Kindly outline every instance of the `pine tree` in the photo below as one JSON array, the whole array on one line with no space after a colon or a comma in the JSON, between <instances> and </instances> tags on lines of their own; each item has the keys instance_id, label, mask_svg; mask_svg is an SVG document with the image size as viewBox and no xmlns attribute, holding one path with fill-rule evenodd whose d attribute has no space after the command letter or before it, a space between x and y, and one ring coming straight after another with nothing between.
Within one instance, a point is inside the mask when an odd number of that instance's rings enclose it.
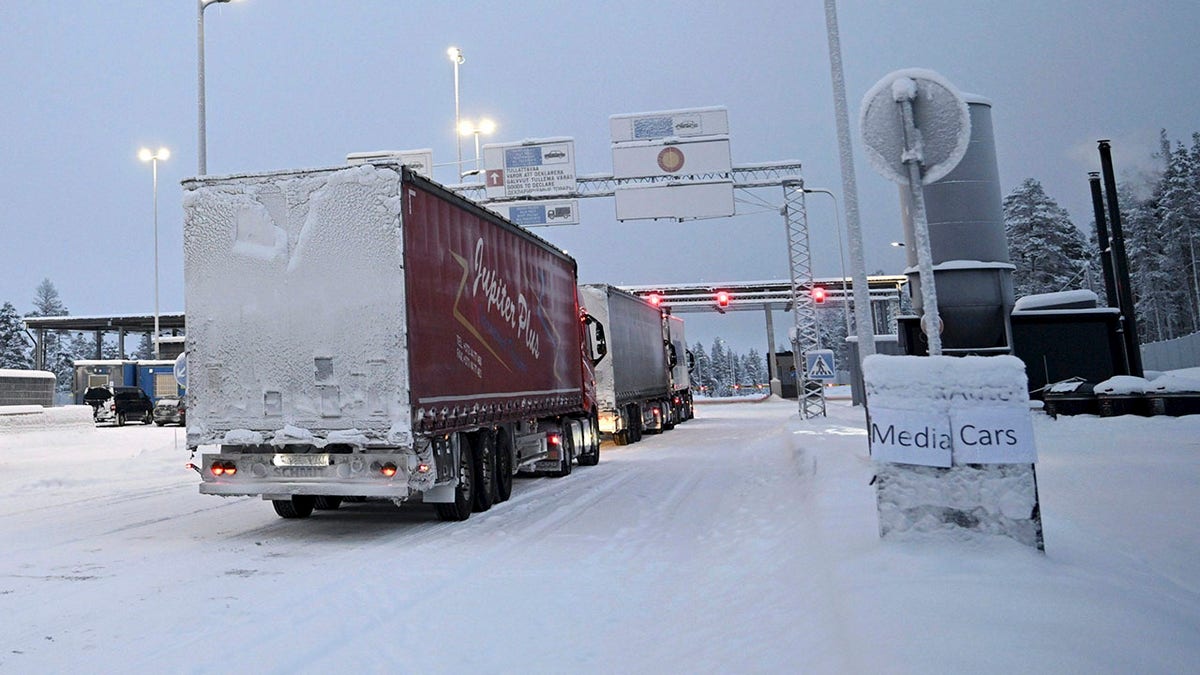
<instances>
[{"instance_id":1,"label":"pine tree","mask_svg":"<svg viewBox=\"0 0 1200 675\"><path fill-rule=\"evenodd\" d=\"M749 352L744 359L744 368L748 383L756 385L763 385L768 384L769 378L767 371L765 359L755 348L751 348Z\"/></svg>"},{"instance_id":2,"label":"pine tree","mask_svg":"<svg viewBox=\"0 0 1200 675\"><path fill-rule=\"evenodd\" d=\"M692 348L692 352L695 359L695 365L691 375L691 381L693 388L698 389L706 396L711 396L713 389L713 380L711 370L711 361L705 349L698 340Z\"/></svg>"},{"instance_id":3,"label":"pine tree","mask_svg":"<svg viewBox=\"0 0 1200 675\"><path fill-rule=\"evenodd\" d=\"M66 340L69 335L67 331L46 331L42 339L47 369L55 373L57 379L56 392L70 392L74 378L72 356L67 350ZM57 290L52 282L47 277L37 287L34 300L34 310L27 316L38 317L67 316L69 312L61 300Z\"/></svg>"},{"instance_id":4,"label":"pine tree","mask_svg":"<svg viewBox=\"0 0 1200 675\"><path fill-rule=\"evenodd\" d=\"M30 356L29 342L25 334L21 319L15 307L9 302L5 302L0 308L0 369L32 369L32 360Z\"/></svg>"},{"instance_id":5,"label":"pine tree","mask_svg":"<svg viewBox=\"0 0 1200 675\"><path fill-rule=\"evenodd\" d=\"M90 338L85 334L81 332L77 332L72 336L67 348L74 360L88 360L96 358L96 352L94 339Z\"/></svg>"},{"instance_id":6,"label":"pine tree","mask_svg":"<svg viewBox=\"0 0 1200 675\"><path fill-rule=\"evenodd\" d=\"M709 354L710 370L712 381L712 395L720 397L727 396L729 383L731 376L728 365L728 360L723 347L723 340L717 336L713 341Z\"/></svg>"},{"instance_id":7,"label":"pine tree","mask_svg":"<svg viewBox=\"0 0 1200 675\"><path fill-rule=\"evenodd\" d=\"M1003 199L1003 210L1010 260L1015 267L1013 277L1014 289L1018 297L1031 294L1054 292L1083 287L1088 272L1094 265L1094 258L1084 235L1071 221L1068 213L1046 194L1037 179L1029 178Z\"/></svg>"},{"instance_id":8,"label":"pine tree","mask_svg":"<svg viewBox=\"0 0 1200 675\"><path fill-rule=\"evenodd\" d=\"M1157 195L1147 199L1139 199L1132 187L1121 183L1118 187L1118 198L1125 249L1127 254L1130 291L1134 299L1134 309L1138 324L1139 340L1145 342L1164 339L1166 328L1164 309L1158 289L1164 282L1162 271L1163 258L1161 237L1157 215Z\"/></svg>"},{"instance_id":9,"label":"pine tree","mask_svg":"<svg viewBox=\"0 0 1200 675\"><path fill-rule=\"evenodd\" d=\"M1192 279L1188 266L1191 250L1189 246L1191 237L1200 222L1200 206L1193 184L1196 171L1191 155L1181 143L1173 152L1164 132L1162 138L1163 155L1167 163L1157 191L1157 233L1160 237L1158 267L1160 285L1155 291L1161 295L1160 301L1165 315L1166 333L1170 338L1195 331L1197 327L1197 314L1191 285Z\"/></svg>"},{"instance_id":10,"label":"pine tree","mask_svg":"<svg viewBox=\"0 0 1200 675\"><path fill-rule=\"evenodd\" d=\"M149 360L154 358L154 351L150 333L143 333L139 341L138 346L133 355L133 359Z\"/></svg>"}]
</instances>

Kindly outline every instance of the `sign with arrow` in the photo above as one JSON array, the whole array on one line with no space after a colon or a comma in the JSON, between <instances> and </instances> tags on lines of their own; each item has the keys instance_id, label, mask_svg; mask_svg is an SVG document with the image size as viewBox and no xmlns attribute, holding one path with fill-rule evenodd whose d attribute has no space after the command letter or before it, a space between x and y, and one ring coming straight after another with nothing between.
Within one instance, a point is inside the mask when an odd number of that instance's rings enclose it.
<instances>
[{"instance_id":1,"label":"sign with arrow","mask_svg":"<svg viewBox=\"0 0 1200 675\"><path fill-rule=\"evenodd\" d=\"M577 190L575 167L574 141L571 137L550 139L534 139L518 143L490 144L483 147L486 193L489 200L510 198L564 196L574 194Z\"/></svg>"}]
</instances>

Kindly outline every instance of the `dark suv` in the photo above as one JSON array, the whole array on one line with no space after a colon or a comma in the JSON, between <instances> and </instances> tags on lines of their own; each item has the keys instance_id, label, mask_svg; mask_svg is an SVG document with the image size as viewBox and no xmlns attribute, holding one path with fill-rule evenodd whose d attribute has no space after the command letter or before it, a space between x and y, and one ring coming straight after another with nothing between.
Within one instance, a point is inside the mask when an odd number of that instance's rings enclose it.
<instances>
[{"instance_id":1,"label":"dark suv","mask_svg":"<svg viewBox=\"0 0 1200 675\"><path fill-rule=\"evenodd\" d=\"M153 423L153 403L142 389L135 387L91 387L84 393L84 401L93 407L93 417L96 422L113 422L121 427L128 421L133 420L148 424Z\"/></svg>"}]
</instances>

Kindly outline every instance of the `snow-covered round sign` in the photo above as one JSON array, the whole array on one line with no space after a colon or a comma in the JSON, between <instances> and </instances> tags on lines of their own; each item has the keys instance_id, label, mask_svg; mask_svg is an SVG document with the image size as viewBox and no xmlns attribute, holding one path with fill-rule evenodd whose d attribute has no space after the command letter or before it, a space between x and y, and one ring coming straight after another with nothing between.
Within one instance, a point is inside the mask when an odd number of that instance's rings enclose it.
<instances>
[{"instance_id":1,"label":"snow-covered round sign","mask_svg":"<svg viewBox=\"0 0 1200 675\"><path fill-rule=\"evenodd\" d=\"M864 95L860 119L860 127L869 160L874 168L887 178L901 184L909 184L909 174L905 161L910 150L917 152L922 169L922 184L928 184L943 178L960 162L968 149L971 126L968 106L963 97L953 85L936 72L924 69L903 69L887 74ZM913 124L919 132L918 138L905 140L905 124L899 104L905 100L912 102Z\"/></svg>"}]
</instances>

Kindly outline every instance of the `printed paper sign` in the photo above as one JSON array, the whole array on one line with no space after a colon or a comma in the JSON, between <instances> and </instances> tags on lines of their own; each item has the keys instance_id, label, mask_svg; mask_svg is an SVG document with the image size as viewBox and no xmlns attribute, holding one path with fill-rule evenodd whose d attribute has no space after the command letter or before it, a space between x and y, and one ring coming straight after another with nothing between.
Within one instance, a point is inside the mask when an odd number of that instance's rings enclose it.
<instances>
[{"instance_id":1,"label":"printed paper sign","mask_svg":"<svg viewBox=\"0 0 1200 675\"><path fill-rule=\"evenodd\" d=\"M954 452L956 464L1031 464L1037 461L1031 416L1028 410L1023 408L1000 408L960 409L951 411L951 421L954 432Z\"/></svg>"},{"instance_id":2,"label":"printed paper sign","mask_svg":"<svg viewBox=\"0 0 1200 675\"><path fill-rule=\"evenodd\" d=\"M870 407L869 412L869 432L872 456L877 461L941 467L951 467L953 444L949 417L943 414Z\"/></svg>"}]
</instances>

